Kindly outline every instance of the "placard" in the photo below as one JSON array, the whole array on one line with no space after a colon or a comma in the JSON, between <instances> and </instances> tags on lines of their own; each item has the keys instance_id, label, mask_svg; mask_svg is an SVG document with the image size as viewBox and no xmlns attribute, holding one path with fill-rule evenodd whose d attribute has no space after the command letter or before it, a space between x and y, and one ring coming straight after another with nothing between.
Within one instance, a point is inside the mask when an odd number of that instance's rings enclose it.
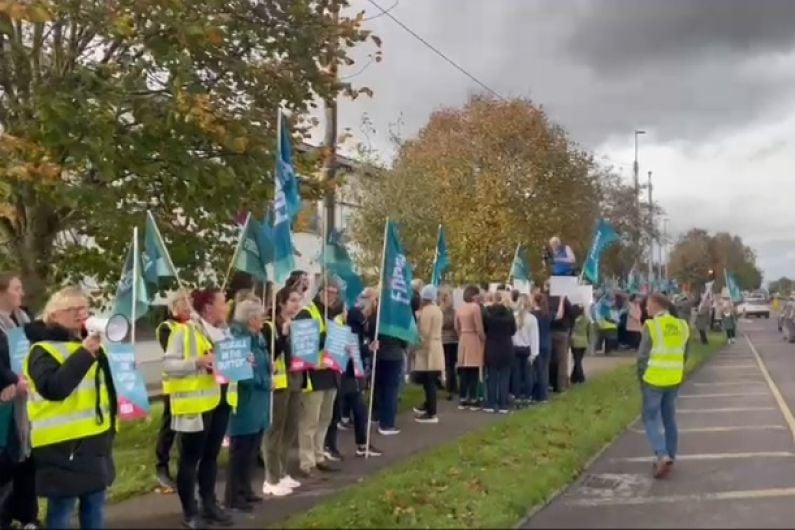
<instances>
[{"instance_id":1,"label":"placard","mask_svg":"<svg viewBox=\"0 0 795 530\"><path fill-rule=\"evenodd\" d=\"M327 321L327 328L323 356L323 367L332 369L340 373L344 372L347 366L347 363L350 358L348 350L348 341L350 332L350 328L339 324L333 321Z\"/></svg>"},{"instance_id":2,"label":"placard","mask_svg":"<svg viewBox=\"0 0 795 530\"><path fill-rule=\"evenodd\" d=\"M104 346L108 358L114 385L117 393L118 411L119 420L126 421L134 420L146 417L151 410L143 374L136 367L135 353L134 346L129 343L110 343Z\"/></svg>"},{"instance_id":3,"label":"placard","mask_svg":"<svg viewBox=\"0 0 795 530\"><path fill-rule=\"evenodd\" d=\"M30 347L30 343L22 327L15 327L6 332L10 359L10 369L18 375L22 375L25 358L27 357Z\"/></svg>"},{"instance_id":4,"label":"placard","mask_svg":"<svg viewBox=\"0 0 795 530\"><path fill-rule=\"evenodd\" d=\"M290 369L292 371L303 371L315 368L320 362L320 330L318 322L312 319L292 320L290 328L290 339L292 358Z\"/></svg>"},{"instance_id":5,"label":"placard","mask_svg":"<svg viewBox=\"0 0 795 530\"><path fill-rule=\"evenodd\" d=\"M348 350L353 361L354 374L357 378L366 376L361 350L361 347L358 335L349 329L348 342Z\"/></svg>"},{"instance_id":6,"label":"placard","mask_svg":"<svg viewBox=\"0 0 795 530\"><path fill-rule=\"evenodd\" d=\"M247 380L253 378L253 369L250 362L251 352L251 339L248 337L225 339L214 343L215 365L215 370L222 375L226 382Z\"/></svg>"}]
</instances>

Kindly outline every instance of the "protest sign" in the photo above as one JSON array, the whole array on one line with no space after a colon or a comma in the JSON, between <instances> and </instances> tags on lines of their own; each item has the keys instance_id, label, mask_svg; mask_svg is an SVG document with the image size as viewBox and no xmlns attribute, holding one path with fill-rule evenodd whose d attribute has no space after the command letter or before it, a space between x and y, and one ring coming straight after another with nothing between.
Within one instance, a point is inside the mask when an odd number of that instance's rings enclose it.
<instances>
[{"instance_id":1,"label":"protest sign","mask_svg":"<svg viewBox=\"0 0 795 530\"><path fill-rule=\"evenodd\" d=\"M10 358L10 366L12 371L19 375L23 374L23 368L24 362L30 348L30 343L26 336L22 327L15 327L6 332L8 346L8 350Z\"/></svg>"},{"instance_id":2,"label":"protest sign","mask_svg":"<svg viewBox=\"0 0 795 530\"><path fill-rule=\"evenodd\" d=\"M349 338L350 328L339 324L333 321L328 321L325 342L323 358L323 363L324 367L329 368L341 373L346 369L349 356L347 348Z\"/></svg>"},{"instance_id":3,"label":"protest sign","mask_svg":"<svg viewBox=\"0 0 795 530\"><path fill-rule=\"evenodd\" d=\"M143 375L136 367L134 346L129 343L109 343L105 348L108 358L114 385L117 393L118 409L118 418L124 421L139 419L147 416L150 411L150 405Z\"/></svg>"},{"instance_id":4,"label":"protest sign","mask_svg":"<svg viewBox=\"0 0 795 530\"><path fill-rule=\"evenodd\" d=\"M348 342L348 349L352 358L355 377L365 377L365 369L360 347L359 338L357 334L352 332L349 327Z\"/></svg>"},{"instance_id":5,"label":"protest sign","mask_svg":"<svg viewBox=\"0 0 795 530\"><path fill-rule=\"evenodd\" d=\"M305 319L291 322L290 341L292 354L291 371L302 371L315 368L320 363L320 331L318 322L311 319Z\"/></svg>"},{"instance_id":6,"label":"protest sign","mask_svg":"<svg viewBox=\"0 0 795 530\"><path fill-rule=\"evenodd\" d=\"M252 366L249 360L251 356L251 342L249 337L242 338L232 338L219 341L214 344L215 362L215 370L219 373L228 381L240 381L254 378Z\"/></svg>"}]
</instances>

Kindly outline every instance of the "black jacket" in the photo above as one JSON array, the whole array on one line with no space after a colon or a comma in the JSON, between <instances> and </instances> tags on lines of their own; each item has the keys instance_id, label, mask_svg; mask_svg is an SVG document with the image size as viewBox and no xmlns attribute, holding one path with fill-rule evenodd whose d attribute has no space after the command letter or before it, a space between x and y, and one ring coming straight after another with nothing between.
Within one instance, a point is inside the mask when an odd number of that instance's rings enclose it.
<instances>
[{"instance_id":1,"label":"black jacket","mask_svg":"<svg viewBox=\"0 0 795 530\"><path fill-rule=\"evenodd\" d=\"M67 441L33 449L33 457L36 463L36 487L38 496L59 496L74 497L103 490L111 485L116 475L112 458L112 445L116 429L112 428L107 432L77 440ZM103 373L109 394L111 410L111 424L116 425L116 394L107 357L100 355L97 360L87 351L81 348L68 357L62 365L42 347L33 347L29 356L29 374L39 394L45 399L53 401L63 400L72 393L95 362L99 362L99 368ZM41 341L65 342L75 340L68 330L55 326L46 326L42 321L35 321L25 326L26 335L32 344Z\"/></svg>"},{"instance_id":2,"label":"black jacket","mask_svg":"<svg viewBox=\"0 0 795 530\"><path fill-rule=\"evenodd\" d=\"M381 334L379 334L378 339L379 345L379 349L377 353L377 361L403 361L408 344L403 340ZM372 314L368 320L365 329L369 341L375 340L375 330L377 326L377 314Z\"/></svg>"},{"instance_id":3,"label":"black jacket","mask_svg":"<svg viewBox=\"0 0 795 530\"><path fill-rule=\"evenodd\" d=\"M485 365L490 368L506 368L512 365L514 357L514 352L512 338L516 331L516 323L513 311L500 304L496 304L486 308L484 319L484 330L486 335L485 352Z\"/></svg>"},{"instance_id":4,"label":"black jacket","mask_svg":"<svg viewBox=\"0 0 795 530\"><path fill-rule=\"evenodd\" d=\"M320 370L311 370L307 372L311 382L313 390L325 390L338 389L340 382L340 376L334 370L322 369ZM335 308L328 308L328 320L332 320L342 312L341 307ZM295 320L311 319L312 317L308 309L302 309L295 318ZM321 315L321 318L325 317L326 309L317 296L314 301ZM325 342L325 333L321 331L320 338L321 349Z\"/></svg>"}]
</instances>

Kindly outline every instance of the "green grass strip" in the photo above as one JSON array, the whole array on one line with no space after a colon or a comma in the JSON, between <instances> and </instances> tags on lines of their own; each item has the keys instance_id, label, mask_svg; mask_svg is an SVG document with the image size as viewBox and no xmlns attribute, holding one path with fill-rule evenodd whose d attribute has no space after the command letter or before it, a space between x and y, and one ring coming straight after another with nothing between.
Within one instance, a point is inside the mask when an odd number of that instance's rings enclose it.
<instances>
[{"instance_id":1,"label":"green grass strip","mask_svg":"<svg viewBox=\"0 0 795 530\"><path fill-rule=\"evenodd\" d=\"M622 432L638 415L640 408L640 391L634 364L618 368L564 394L546 406L531 408L515 414L496 424L476 431L383 471L360 484L349 488L303 513L277 525L286 528L339 528L343 527L408 528L434 528L457 527L501 528L512 527L527 514L529 508L541 505L580 474L590 458ZM687 370L693 370L724 345L723 337L715 334L709 347L692 344Z\"/></svg>"}]
</instances>

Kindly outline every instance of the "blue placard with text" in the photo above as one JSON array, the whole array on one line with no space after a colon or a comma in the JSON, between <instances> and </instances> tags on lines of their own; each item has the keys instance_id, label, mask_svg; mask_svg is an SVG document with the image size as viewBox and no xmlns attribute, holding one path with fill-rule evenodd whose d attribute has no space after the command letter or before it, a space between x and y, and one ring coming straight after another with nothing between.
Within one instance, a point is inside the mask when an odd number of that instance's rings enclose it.
<instances>
[{"instance_id":1,"label":"blue placard with text","mask_svg":"<svg viewBox=\"0 0 795 530\"><path fill-rule=\"evenodd\" d=\"M11 329L6 333L7 337L10 360L10 366L12 371L19 375L23 373L24 362L30 348L30 343L22 327L16 327Z\"/></svg>"},{"instance_id":2,"label":"blue placard with text","mask_svg":"<svg viewBox=\"0 0 795 530\"><path fill-rule=\"evenodd\" d=\"M302 371L312 369L316 367L320 361L320 329L317 321L310 319L292 321L290 327L290 339L292 358L290 371Z\"/></svg>"},{"instance_id":3,"label":"blue placard with text","mask_svg":"<svg viewBox=\"0 0 795 530\"><path fill-rule=\"evenodd\" d=\"M251 339L247 337L242 338L232 338L219 341L214 344L215 362L215 369L223 375L226 380L231 381L241 381L253 378L253 369L250 361L251 353Z\"/></svg>"}]
</instances>

